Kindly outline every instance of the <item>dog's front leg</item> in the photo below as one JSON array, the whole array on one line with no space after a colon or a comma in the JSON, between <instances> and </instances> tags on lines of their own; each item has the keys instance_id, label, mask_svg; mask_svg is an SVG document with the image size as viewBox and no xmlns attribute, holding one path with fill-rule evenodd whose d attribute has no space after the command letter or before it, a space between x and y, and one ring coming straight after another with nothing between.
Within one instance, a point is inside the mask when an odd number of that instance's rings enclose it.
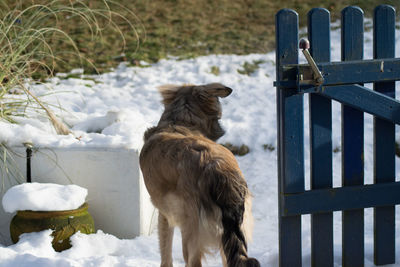
<instances>
[{"instance_id":1,"label":"dog's front leg","mask_svg":"<svg viewBox=\"0 0 400 267\"><path fill-rule=\"evenodd\" d=\"M161 258L161 263L160 267L171 267L173 266L172 259L172 243L174 228L170 226L166 217L159 212L158 221L158 229L159 239Z\"/></svg>"}]
</instances>

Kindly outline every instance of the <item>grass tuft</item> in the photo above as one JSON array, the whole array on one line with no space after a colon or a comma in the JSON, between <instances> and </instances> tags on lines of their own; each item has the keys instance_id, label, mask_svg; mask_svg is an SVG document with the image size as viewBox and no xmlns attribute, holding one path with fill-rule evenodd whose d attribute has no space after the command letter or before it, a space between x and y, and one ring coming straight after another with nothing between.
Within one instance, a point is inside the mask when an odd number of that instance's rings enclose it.
<instances>
[{"instance_id":1,"label":"grass tuft","mask_svg":"<svg viewBox=\"0 0 400 267\"><path fill-rule=\"evenodd\" d=\"M137 51L139 46L137 33L131 20L117 12L112 8L124 9L118 2L104 0L100 0L93 4L80 0L71 1L67 0L37 1L0 1L0 104L1 108L0 119L10 122L15 122L14 116L23 116L28 109L32 109L35 102L47 114L59 134L68 134L69 130L58 120L50 109L28 89L32 83L41 82L54 75L65 66L82 66L86 72L98 73L108 66L100 64L100 71L93 60L87 58L89 47L85 48L86 44L82 40L71 35L71 28L65 25L73 25L74 31L83 33L94 46L103 47L99 44L105 41L104 33L111 30L114 34L114 39L119 38L121 47L113 50L118 54L128 46L124 33L130 28L130 34L136 38L135 47L133 51ZM26 93L27 97L21 98L10 92L17 91ZM126 9L125 11L136 19L133 13ZM99 52L95 48L93 52Z\"/></svg>"},{"instance_id":2,"label":"grass tuft","mask_svg":"<svg viewBox=\"0 0 400 267\"><path fill-rule=\"evenodd\" d=\"M275 149L275 147L271 144L263 144L263 148L266 152L267 151L273 152Z\"/></svg>"},{"instance_id":3,"label":"grass tuft","mask_svg":"<svg viewBox=\"0 0 400 267\"><path fill-rule=\"evenodd\" d=\"M239 74L246 75L250 76L251 75L258 69L259 69L261 64L265 63L265 61L263 60L254 60L254 61L250 63L251 62L245 62L242 66L242 68L237 70Z\"/></svg>"},{"instance_id":4,"label":"grass tuft","mask_svg":"<svg viewBox=\"0 0 400 267\"><path fill-rule=\"evenodd\" d=\"M211 73L215 75L216 76L218 76L220 74L220 70L219 67L215 66L212 66L210 72Z\"/></svg>"},{"instance_id":5,"label":"grass tuft","mask_svg":"<svg viewBox=\"0 0 400 267\"><path fill-rule=\"evenodd\" d=\"M228 142L227 143L221 144L223 146L231 151L234 155L243 156L249 153L250 151L249 147L247 145L243 144L239 146L234 145Z\"/></svg>"}]
</instances>

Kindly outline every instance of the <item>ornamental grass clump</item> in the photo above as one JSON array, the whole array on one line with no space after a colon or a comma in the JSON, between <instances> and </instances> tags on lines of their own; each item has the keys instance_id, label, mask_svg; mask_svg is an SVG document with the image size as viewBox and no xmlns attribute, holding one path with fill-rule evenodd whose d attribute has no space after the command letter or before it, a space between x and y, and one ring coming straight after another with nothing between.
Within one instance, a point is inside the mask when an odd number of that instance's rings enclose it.
<instances>
[{"instance_id":1,"label":"ornamental grass clump","mask_svg":"<svg viewBox=\"0 0 400 267\"><path fill-rule=\"evenodd\" d=\"M53 76L58 72L67 72L72 69L80 67L86 69L90 68L92 73L98 72L98 67L88 55L94 57L92 53L85 53L85 50L96 54L96 63L101 56L101 50L107 38L108 49L111 42L114 46L115 53L123 53L126 48L130 49L130 53L134 53L138 49L139 41L138 36L133 23L138 21L133 13L116 2L105 0L90 1L72 0L33 0L29 1L19 0L0 0L0 122L17 123L19 115L26 117L34 113L47 116L58 134L70 134L70 129L51 111L55 107L43 102L41 95L36 95L30 90L33 84L42 83ZM24 181L24 176L18 168L17 159L26 155L17 155L0 136L0 193L4 191L5 187L13 182L20 183ZM124 33L129 33L129 42L127 42ZM62 109L62 101L58 108ZM51 89L49 84L47 88Z\"/></svg>"},{"instance_id":2,"label":"ornamental grass clump","mask_svg":"<svg viewBox=\"0 0 400 267\"><path fill-rule=\"evenodd\" d=\"M5 192L9 185L16 183L14 182L20 183L24 183L24 175L21 171L17 166L18 166L17 162L18 158L24 157L24 155L21 155L14 151L9 148L6 144L0 143L0 195Z\"/></svg>"},{"instance_id":3,"label":"ornamental grass clump","mask_svg":"<svg viewBox=\"0 0 400 267\"><path fill-rule=\"evenodd\" d=\"M123 8L118 3L106 0L95 1L95 7L88 1L73 0L33 1L8 1L0 0L0 120L16 123L15 116L26 116L30 110L38 110L45 113L49 118L58 134L69 134L69 129L54 114L47 105L40 100L40 96L35 96L29 89L32 83L42 82L51 77L64 65L71 62L71 58L83 65L91 66L95 71L97 67L93 64L91 59L84 57L82 51L85 47L80 36L72 33L79 31L87 38L98 41L100 46L104 31L111 30L119 35L122 46L115 49L123 51L126 44L124 34L126 27L131 29L130 34L136 34L135 28L131 21L135 21L134 14L125 10L124 14L132 14L132 19L118 14L112 7ZM124 31L120 28L123 24Z\"/></svg>"}]
</instances>

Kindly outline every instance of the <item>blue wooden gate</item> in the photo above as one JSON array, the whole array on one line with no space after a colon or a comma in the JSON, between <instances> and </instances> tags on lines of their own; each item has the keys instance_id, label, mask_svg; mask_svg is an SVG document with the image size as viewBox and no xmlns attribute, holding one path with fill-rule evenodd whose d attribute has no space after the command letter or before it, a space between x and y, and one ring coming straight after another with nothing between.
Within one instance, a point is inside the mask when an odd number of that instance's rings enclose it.
<instances>
[{"instance_id":1,"label":"blue wooden gate","mask_svg":"<svg viewBox=\"0 0 400 267\"><path fill-rule=\"evenodd\" d=\"M400 203L400 182L395 182L395 124L400 124L400 102L394 99L395 93L395 81L400 79L400 59L395 59L395 10L391 6L381 5L374 10L374 21L373 60L363 60L363 11L357 7L347 7L342 11L341 28L341 62L330 62L330 13L325 9L312 9L308 15L308 36L311 45L310 52L318 67L317 72L308 64L298 65L298 14L292 10L284 9L276 14L276 67L278 146L279 226L279 266L301 266L301 214L311 214L311 258L312 266L333 266L333 211L342 210L342 266L364 266L364 208L374 207L374 259L376 266L395 262L395 205ZM332 188L332 127L331 98L342 103L342 188ZM374 184L364 185L363 135L363 111L374 115ZM309 97L310 124L311 190L305 190L304 179L304 149L303 98L306 93ZM374 83L374 90L366 89L362 83Z\"/></svg>"}]
</instances>

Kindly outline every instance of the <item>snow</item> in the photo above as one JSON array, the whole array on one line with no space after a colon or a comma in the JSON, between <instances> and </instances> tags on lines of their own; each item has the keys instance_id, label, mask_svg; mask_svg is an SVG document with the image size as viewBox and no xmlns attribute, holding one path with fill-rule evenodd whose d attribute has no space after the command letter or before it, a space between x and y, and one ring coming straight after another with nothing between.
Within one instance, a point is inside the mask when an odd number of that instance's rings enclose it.
<instances>
[{"instance_id":1,"label":"snow","mask_svg":"<svg viewBox=\"0 0 400 267\"><path fill-rule=\"evenodd\" d=\"M20 125L11 125L0 122L0 142L5 142L11 145L19 145L28 141L38 146L83 147L120 147L139 148L143 145L142 136L146 128L157 123L162 111L161 99L156 87L166 84L201 84L213 82L219 82L233 89L233 93L228 97L221 100L223 108L222 122L227 134L218 141L222 143L229 142L235 145L246 144L250 149L250 153L237 159L254 196L253 205L253 213L255 220L253 241L249 246L249 255L258 258L262 266L278 266L278 222L277 169L276 90L272 85L275 78L275 53L239 56L235 55L215 55L180 61L172 59L164 60L145 68L132 67L122 64L112 72L83 79L63 79L57 76L44 85L35 85L30 89L44 101L52 106L54 111L72 128L73 134L66 136L57 136L43 114L31 112L28 118L19 119ZM121 240L100 230L96 234L88 235L77 233L72 238L72 248L60 253L53 252L50 243L50 231L22 235L20 242L10 246L0 246L0 266L159 266L160 259L156 231L149 236L141 236L131 240ZM373 120L371 115L365 115L365 183L370 184L373 180L373 137L372 130ZM365 266L373 266L373 234L372 209L365 209ZM303 266L310 266L310 215L302 216ZM341 212L334 212L334 240L335 266L341 266ZM305 97L305 166L306 188L310 188L309 157L308 108L308 97ZM333 102L333 147L340 147L340 104ZM341 153L333 153L333 183L335 187L341 186ZM175 231L173 253L175 266L184 266L179 231ZM332 60L340 61L340 28L331 32ZM250 75L242 75L237 72L245 62L255 61L262 60L260 68ZM365 58L372 58L372 30L365 33ZM220 258L216 255L207 258L206 266L214 267L221 266ZM397 262L394 266L400 266L400 231L396 231ZM399 27L396 31L397 55L400 55ZM221 72L218 76L211 73L212 66L217 66ZM400 211L396 206L396 225L400 226ZM396 158L396 176L399 177L400 161ZM264 145L269 145L276 150L264 149ZM396 94L400 93L398 85Z\"/></svg>"},{"instance_id":2,"label":"snow","mask_svg":"<svg viewBox=\"0 0 400 267\"><path fill-rule=\"evenodd\" d=\"M3 209L7 212L12 213L18 211L28 210L35 211L51 211L70 210L79 208L85 201L88 191L88 190L77 185L63 185L47 183L25 183L11 187L4 195L2 201Z\"/></svg>"}]
</instances>

